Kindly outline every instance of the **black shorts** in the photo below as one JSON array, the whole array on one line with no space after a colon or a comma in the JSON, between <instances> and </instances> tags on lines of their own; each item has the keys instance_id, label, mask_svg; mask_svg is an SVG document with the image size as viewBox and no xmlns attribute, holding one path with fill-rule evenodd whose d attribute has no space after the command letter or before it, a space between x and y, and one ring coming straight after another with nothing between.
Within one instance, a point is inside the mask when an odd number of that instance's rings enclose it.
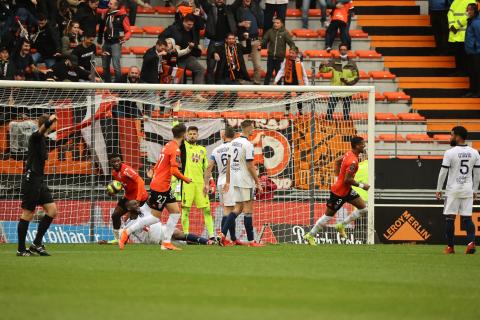
<instances>
[{"instance_id":1,"label":"black shorts","mask_svg":"<svg viewBox=\"0 0 480 320\"><path fill-rule=\"evenodd\" d=\"M164 192L157 192L153 190L150 190L150 196L148 200L148 206L153 209L160 211L164 209L167 204L176 202L176 198L172 193L170 188L168 191Z\"/></svg>"},{"instance_id":2,"label":"black shorts","mask_svg":"<svg viewBox=\"0 0 480 320\"><path fill-rule=\"evenodd\" d=\"M50 203L54 203L52 195L46 184L42 178L37 178L30 175L24 175L22 179L21 188L21 197L22 201L21 206L24 209L31 211L35 210L36 206Z\"/></svg>"},{"instance_id":3,"label":"black shorts","mask_svg":"<svg viewBox=\"0 0 480 320\"><path fill-rule=\"evenodd\" d=\"M123 209L125 213L129 211L126 205L130 200L124 197L123 197L117 202L117 206ZM142 201L139 203L139 207L142 207L146 201Z\"/></svg>"},{"instance_id":4,"label":"black shorts","mask_svg":"<svg viewBox=\"0 0 480 320\"><path fill-rule=\"evenodd\" d=\"M337 212L346 202L350 202L358 198L359 198L359 196L357 192L352 189L350 189L349 193L345 196L344 197L340 197L331 192L330 193L330 197L327 202L327 207L328 207L334 211Z\"/></svg>"}]
</instances>

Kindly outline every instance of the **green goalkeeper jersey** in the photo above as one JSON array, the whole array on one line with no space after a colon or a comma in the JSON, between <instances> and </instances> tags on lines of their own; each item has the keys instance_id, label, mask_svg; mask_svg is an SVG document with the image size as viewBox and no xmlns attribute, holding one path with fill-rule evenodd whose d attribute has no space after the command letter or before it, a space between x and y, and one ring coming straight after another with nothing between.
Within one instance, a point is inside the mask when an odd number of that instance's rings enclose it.
<instances>
[{"instance_id":1,"label":"green goalkeeper jersey","mask_svg":"<svg viewBox=\"0 0 480 320\"><path fill-rule=\"evenodd\" d=\"M192 144L186 141L184 141L186 153L185 162L184 175L191 178L193 183L204 183L204 172L208 166L208 162L207 151L205 147L197 144Z\"/></svg>"}]
</instances>

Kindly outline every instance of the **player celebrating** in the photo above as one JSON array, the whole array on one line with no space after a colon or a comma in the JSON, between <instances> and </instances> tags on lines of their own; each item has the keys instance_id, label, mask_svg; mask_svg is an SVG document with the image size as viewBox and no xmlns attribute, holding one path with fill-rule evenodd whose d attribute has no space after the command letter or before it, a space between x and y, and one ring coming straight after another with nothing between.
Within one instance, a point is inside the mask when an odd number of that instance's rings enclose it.
<instances>
[{"instance_id":1,"label":"player celebrating","mask_svg":"<svg viewBox=\"0 0 480 320\"><path fill-rule=\"evenodd\" d=\"M456 215L460 214L462 222L467 233L467 244L466 254L471 254L475 253L475 227L471 218L472 214L473 200L477 195L480 179L480 156L478 151L466 145L465 141L468 134L467 130L461 126L457 126L452 129L450 144L453 148L446 151L444 155L438 179L436 193L436 197L439 201L442 196L442 189L448 172L448 177L444 209L443 213L446 219L446 230L447 246L444 251L447 255L455 253L454 248L454 223Z\"/></svg>"},{"instance_id":2,"label":"player celebrating","mask_svg":"<svg viewBox=\"0 0 480 320\"><path fill-rule=\"evenodd\" d=\"M235 204L233 183L230 185L228 190L224 194L222 191L226 182L227 161L228 159L229 149L231 145L231 141L234 139L235 133L233 127L227 126L224 132L224 143L215 148L212 152L207 169L205 173L204 182L204 195L209 191L208 183L211 178L213 168L216 166L218 170L217 188L220 192L219 194L220 202L224 208L221 224L222 230L229 214L233 211ZM243 244L240 240L236 239L235 230L235 219L229 228L230 238L234 244L239 245Z\"/></svg>"},{"instance_id":3,"label":"player celebrating","mask_svg":"<svg viewBox=\"0 0 480 320\"><path fill-rule=\"evenodd\" d=\"M365 142L363 138L355 136L351 140L351 150L344 154L344 156L336 160L335 165L335 172L338 177L336 181L331 187L330 197L327 203L326 212L323 216L319 218L314 226L304 237L309 245L316 245L315 238L320 228L324 228L346 201L356 207L356 210L342 222L337 224L336 228L342 238L347 239L344 226L364 215L366 215L368 210L364 201L352 188L353 185L367 191L370 187L367 183L358 183L354 178L358 168L359 159L358 158L359 154L363 153L365 148Z\"/></svg>"},{"instance_id":4,"label":"player celebrating","mask_svg":"<svg viewBox=\"0 0 480 320\"><path fill-rule=\"evenodd\" d=\"M256 247L262 245L254 241L254 232L252 215L255 186L259 192L263 191L253 162L254 158L254 146L248 139L254 129L252 120L246 120L241 123L242 135L231 142L227 164L226 177L226 181L222 191L225 193L229 192L230 183L234 186L235 206L233 211L228 215L222 228L221 242L224 246L229 244L224 235L231 229L235 222L236 217L243 211L244 215L244 224L250 246Z\"/></svg>"},{"instance_id":5,"label":"player celebrating","mask_svg":"<svg viewBox=\"0 0 480 320\"><path fill-rule=\"evenodd\" d=\"M162 210L166 207L170 214L167 222L161 249L164 250L180 250L171 243L171 239L177 223L180 217L179 208L173 195L171 189L171 179L173 175L180 179L187 184L193 180L186 177L179 171L180 161L180 145L184 138L186 131L186 126L182 124L178 124L172 128L173 139L164 146L157 162L153 169L154 173L150 186L150 196L147 202L152 211L152 215L139 219L133 224L124 230L123 229L119 243L120 249L123 249L125 244L128 240L130 234L143 228L159 222Z\"/></svg>"},{"instance_id":6,"label":"player celebrating","mask_svg":"<svg viewBox=\"0 0 480 320\"><path fill-rule=\"evenodd\" d=\"M183 174L191 178L193 183L181 186L182 200L182 215L181 219L183 231L188 234L189 232L189 214L193 203L195 203L196 207L204 212L204 222L210 239L215 239L214 229L214 225L211 213L210 202L208 195L204 193L204 174L208 164L207 151L205 147L197 144L198 136L198 128L194 126L190 126L187 130L187 138L181 147Z\"/></svg>"},{"instance_id":7,"label":"player celebrating","mask_svg":"<svg viewBox=\"0 0 480 320\"><path fill-rule=\"evenodd\" d=\"M119 235L119 230L121 226L121 217L126 213L131 210L135 211L140 210L143 212L150 211L146 202L148 198L148 194L146 190L144 181L133 168L122 162L121 156L117 154L112 154L109 159L112 170L113 179L121 182L125 192L124 197L118 201L111 218L112 218L113 231L115 239L112 243L118 243Z\"/></svg>"},{"instance_id":8,"label":"player celebrating","mask_svg":"<svg viewBox=\"0 0 480 320\"><path fill-rule=\"evenodd\" d=\"M55 115L41 115L38 120L38 130L31 135L28 142L28 150L25 168L25 172L22 178L21 188L22 196L22 213L17 227L18 239L18 245L17 256L31 256L35 254L42 256L49 256L42 242L43 237L57 213L57 208L50 191L47 186L44 180L44 172L45 162L48 158L48 154L46 140L46 136L54 129L57 118ZM33 217L34 212L37 205L42 205L45 213L39 224L36 237L27 251L25 242L29 224Z\"/></svg>"}]
</instances>

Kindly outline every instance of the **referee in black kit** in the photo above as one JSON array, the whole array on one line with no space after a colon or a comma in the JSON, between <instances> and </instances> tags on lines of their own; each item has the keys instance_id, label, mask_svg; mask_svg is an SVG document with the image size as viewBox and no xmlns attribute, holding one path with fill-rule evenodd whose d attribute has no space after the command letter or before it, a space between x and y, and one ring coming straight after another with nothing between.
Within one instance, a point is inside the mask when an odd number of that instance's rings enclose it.
<instances>
[{"instance_id":1,"label":"referee in black kit","mask_svg":"<svg viewBox=\"0 0 480 320\"><path fill-rule=\"evenodd\" d=\"M43 237L57 213L57 208L52 196L44 180L44 172L45 162L48 156L46 141L46 136L54 129L57 118L55 115L48 115L44 114L38 118L38 130L33 133L29 139L28 146L28 154L21 186L22 200L21 206L23 211L17 227L18 239L18 247L17 256L31 256L37 254L41 256L49 256L42 242ZM45 214L39 223L37 233L35 239L27 251L25 243L29 224L33 217L35 209L37 205L42 205L44 209Z\"/></svg>"}]
</instances>

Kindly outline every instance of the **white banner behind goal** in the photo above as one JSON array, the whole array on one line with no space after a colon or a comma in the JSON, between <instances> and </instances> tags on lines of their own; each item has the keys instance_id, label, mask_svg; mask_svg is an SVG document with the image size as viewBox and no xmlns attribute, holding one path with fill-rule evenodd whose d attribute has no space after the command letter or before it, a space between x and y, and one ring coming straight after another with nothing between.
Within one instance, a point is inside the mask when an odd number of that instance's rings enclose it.
<instances>
[{"instance_id":1,"label":"white banner behind goal","mask_svg":"<svg viewBox=\"0 0 480 320\"><path fill-rule=\"evenodd\" d=\"M29 134L36 130L36 119L43 113L56 113L58 117L57 131L49 136L49 154L45 170L47 183L59 208L59 214L45 237L46 242L65 243L88 242L112 239L111 215L118 199L107 196L104 188L112 178L107 156L114 153L121 154L124 161L138 171L148 187L150 180L147 173L154 164L163 145L171 139L172 122L177 119L189 126L193 125L199 127L199 143L205 146L208 153L222 141L222 130L229 124L238 132L243 119L254 119L255 130L250 139L255 145L255 162L261 169L264 183L270 186L270 192L256 196L254 214L255 238L267 243L301 243L301 237L324 212L330 184L334 182L333 161L350 149L349 139L357 134L374 143L374 87L270 86L150 85L28 82L0 81L0 107L3 115L0 121L0 242L17 242L16 225L21 212L21 195L20 188ZM372 187L368 193L369 215L349 225L347 231L349 238L346 243L373 243L374 199L374 160L363 164ZM340 243L340 238L334 228L334 221L317 236L320 243ZM202 215L194 208L190 214L190 232L205 234ZM222 210L216 194L211 196L212 210L215 214L216 231L220 229ZM34 220L30 225L27 241L33 239L38 219L43 213L40 206ZM341 220L353 210L349 204L337 213L337 219ZM368 143L368 151L361 160L374 159L374 144ZM237 235L244 238L242 219L237 219Z\"/></svg>"}]
</instances>

